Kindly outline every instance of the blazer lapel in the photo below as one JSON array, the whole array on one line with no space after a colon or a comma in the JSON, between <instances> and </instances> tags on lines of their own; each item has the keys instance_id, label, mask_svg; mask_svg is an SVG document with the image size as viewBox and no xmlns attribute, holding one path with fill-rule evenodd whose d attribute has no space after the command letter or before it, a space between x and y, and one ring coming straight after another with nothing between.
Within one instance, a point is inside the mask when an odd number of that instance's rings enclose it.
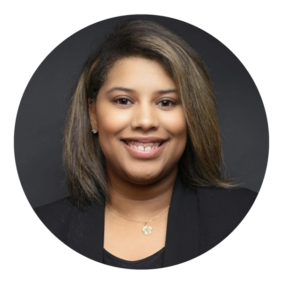
<instances>
[{"instance_id":1,"label":"blazer lapel","mask_svg":"<svg viewBox=\"0 0 283 283\"><path fill-rule=\"evenodd\" d=\"M166 242L163 261L163 267L175 265L190 260L199 255L199 235L198 208L195 190L187 188L182 184L180 176L178 175L175 182L168 216L168 220L166 236ZM90 210L83 212L75 207L72 213L67 240L66 244L76 251L85 256L98 262L103 262L104 232L104 217L105 205L94 203Z\"/></svg>"},{"instance_id":2,"label":"blazer lapel","mask_svg":"<svg viewBox=\"0 0 283 283\"><path fill-rule=\"evenodd\" d=\"M178 173L174 186L168 217L166 241L163 264L164 267L175 265L187 261L196 257L199 255L199 242L200 236L198 216L198 206L196 192L192 189L185 187L181 181L179 174Z\"/></svg>"}]
</instances>

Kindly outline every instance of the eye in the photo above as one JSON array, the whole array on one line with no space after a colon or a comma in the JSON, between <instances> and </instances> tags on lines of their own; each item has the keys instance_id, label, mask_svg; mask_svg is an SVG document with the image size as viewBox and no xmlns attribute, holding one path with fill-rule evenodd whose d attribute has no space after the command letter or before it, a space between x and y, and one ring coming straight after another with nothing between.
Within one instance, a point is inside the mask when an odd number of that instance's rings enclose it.
<instances>
[{"instance_id":1,"label":"eye","mask_svg":"<svg viewBox=\"0 0 283 283\"><path fill-rule=\"evenodd\" d=\"M170 100L163 100L161 101L157 104L163 107L168 107L176 105L176 103Z\"/></svg>"},{"instance_id":2,"label":"eye","mask_svg":"<svg viewBox=\"0 0 283 283\"><path fill-rule=\"evenodd\" d=\"M162 102L164 107L168 107L171 106L176 105L176 103L172 101L167 99L168 100L163 100L159 101L159 103L158 104ZM127 101L131 101L129 99L125 98L121 98L114 100L115 103L123 105L128 105L127 102ZM167 105L169 104L171 103L171 105ZM121 101L120 102L120 103L117 102Z\"/></svg>"},{"instance_id":3,"label":"eye","mask_svg":"<svg viewBox=\"0 0 283 283\"><path fill-rule=\"evenodd\" d=\"M117 104L128 105L123 103L123 102L127 101L131 101L129 99L125 98L120 98L113 101L116 102ZM117 103L117 101L122 101L122 103Z\"/></svg>"}]
</instances>

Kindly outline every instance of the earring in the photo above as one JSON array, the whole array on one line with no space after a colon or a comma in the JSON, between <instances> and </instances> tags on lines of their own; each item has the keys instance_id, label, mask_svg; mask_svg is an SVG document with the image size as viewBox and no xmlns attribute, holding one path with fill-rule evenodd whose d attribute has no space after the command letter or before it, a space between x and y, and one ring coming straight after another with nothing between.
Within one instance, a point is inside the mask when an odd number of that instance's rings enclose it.
<instances>
[{"instance_id":1,"label":"earring","mask_svg":"<svg viewBox=\"0 0 283 283\"><path fill-rule=\"evenodd\" d=\"M92 133L95 134L97 133L97 130L96 129L92 129Z\"/></svg>"}]
</instances>

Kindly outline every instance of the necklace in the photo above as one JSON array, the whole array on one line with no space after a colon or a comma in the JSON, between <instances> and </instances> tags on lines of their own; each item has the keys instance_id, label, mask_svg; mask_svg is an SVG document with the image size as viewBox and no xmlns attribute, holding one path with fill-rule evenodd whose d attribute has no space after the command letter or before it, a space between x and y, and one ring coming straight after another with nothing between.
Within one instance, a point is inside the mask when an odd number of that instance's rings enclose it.
<instances>
[{"instance_id":1,"label":"necklace","mask_svg":"<svg viewBox=\"0 0 283 283\"><path fill-rule=\"evenodd\" d=\"M148 221L139 221L130 219L119 214L107 204L106 205L107 207L117 215L125 219L133 222L144 223L144 225L142 229L142 233L147 236L152 234L153 232L153 228L149 225L147 224L157 219L162 215L168 210L170 206L169 206L156 217L155 218Z\"/></svg>"}]
</instances>

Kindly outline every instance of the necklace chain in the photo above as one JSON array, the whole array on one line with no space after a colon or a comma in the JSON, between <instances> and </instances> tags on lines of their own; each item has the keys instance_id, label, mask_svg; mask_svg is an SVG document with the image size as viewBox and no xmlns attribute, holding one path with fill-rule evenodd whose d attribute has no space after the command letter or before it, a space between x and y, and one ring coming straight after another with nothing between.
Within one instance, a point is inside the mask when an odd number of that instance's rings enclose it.
<instances>
[{"instance_id":1,"label":"necklace chain","mask_svg":"<svg viewBox=\"0 0 283 283\"><path fill-rule=\"evenodd\" d=\"M146 224L151 222L155 220L165 213L168 209L169 209L170 205L156 217L155 218L148 221L139 221L130 219L123 216L118 213L113 209L106 203L106 206L117 215L127 220L140 223L144 223Z\"/></svg>"}]
</instances>

